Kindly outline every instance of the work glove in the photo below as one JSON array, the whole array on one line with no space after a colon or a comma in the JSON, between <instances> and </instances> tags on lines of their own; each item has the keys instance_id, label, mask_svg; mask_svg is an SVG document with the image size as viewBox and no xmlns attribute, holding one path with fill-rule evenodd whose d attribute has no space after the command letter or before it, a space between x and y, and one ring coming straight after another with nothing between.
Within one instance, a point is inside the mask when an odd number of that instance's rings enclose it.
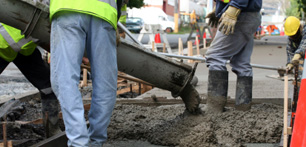
<instances>
[{"instance_id":1,"label":"work glove","mask_svg":"<svg viewBox=\"0 0 306 147\"><path fill-rule=\"evenodd\" d=\"M295 54L292 59L291 62L287 65L286 70L288 71L292 70L293 67L299 65L299 60L301 57L301 55L299 54Z\"/></svg>"},{"instance_id":2,"label":"work glove","mask_svg":"<svg viewBox=\"0 0 306 147\"><path fill-rule=\"evenodd\" d=\"M235 25L237 21L237 17L238 17L241 11L241 10L235 7L231 6L229 6L227 10L223 13L219 21L220 23L219 27L219 31L226 35L233 34L234 32Z\"/></svg>"},{"instance_id":3,"label":"work glove","mask_svg":"<svg viewBox=\"0 0 306 147\"><path fill-rule=\"evenodd\" d=\"M120 39L119 28L117 28L116 33L116 42L117 48L119 46L121 42Z\"/></svg>"},{"instance_id":4,"label":"work glove","mask_svg":"<svg viewBox=\"0 0 306 147\"><path fill-rule=\"evenodd\" d=\"M209 21L208 25L212 27L215 27L216 28L218 24L219 20L218 16L217 18L215 14L216 8L214 7L213 11L208 14L207 15L205 18L205 19L208 18L209 20Z\"/></svg>"}]
</instances>

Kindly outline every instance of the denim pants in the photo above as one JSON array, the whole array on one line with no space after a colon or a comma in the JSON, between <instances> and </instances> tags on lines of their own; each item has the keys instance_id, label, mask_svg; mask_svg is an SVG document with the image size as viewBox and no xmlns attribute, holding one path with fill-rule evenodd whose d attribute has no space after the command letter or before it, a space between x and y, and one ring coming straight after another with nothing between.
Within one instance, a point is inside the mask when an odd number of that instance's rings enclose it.
<instances>
[{"instance_id":1,"label":"denim pants","mask_svg":"<svg viewBox=\"0 0 306 147\"><path fill-rule=\"evenodd\" d=\"M254 34L261 22L261 15L257 12L242 12L239 16L234 30L234 34L226 35L219 31L217 31L216 35L211 45L208 49L205 57L207 65L209 68L209 70L218 70L225 71L227 70L226 66L226 62L230 59L230 64L233 72L237 74L237 76L253 76L252 69L250 63L254 40L253 39Z\"/></svg>"},{"instance_id":2,"label":"denim pants","mask_svg":"<svg viewBox=\"0 0 306 147\"><path fill-rule=\"evenodd\" d=\"M116 101L117 77L118 68L117 68L116 45L116 38L115 29L107 22L102 19L90 15L74 12L61 12L53 18L51 29L51 81L52 87L60 103L64 121L66 134L68 138L68 146L88 146L90 142L90 146L100 146L107 140L107 128L109 124L111 115ZM91 65L92 83L93 88L92 95L91 108L88 114L90 126L88 130L84 116L84 109L81 94L78 88L80 77L80 67L85 49Z\"/></svg>"}]
</instances>

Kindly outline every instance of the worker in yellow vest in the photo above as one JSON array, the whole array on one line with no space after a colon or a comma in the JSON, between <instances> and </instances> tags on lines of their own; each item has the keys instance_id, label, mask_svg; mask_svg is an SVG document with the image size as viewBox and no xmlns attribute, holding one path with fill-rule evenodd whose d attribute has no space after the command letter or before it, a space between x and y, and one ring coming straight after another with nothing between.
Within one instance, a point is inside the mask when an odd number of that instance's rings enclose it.
<instances>
[{"instance_id":1,"label":"worker in yellow vest","mask_svg":"<svg viewBox=\"0 0 306 147\"><path fill-rule=\"evenodd\" d=\"M50 70L48 66L42 59L40 51L37 49L32 37L26 38L21 34L21 30L12 27L2 23L0 23L0 75L11 61L13 62L28 80L40 91L41 97L42 107L42 111L44 122L45 130L48 130L48 134L45 136L50 137L60 132L61 132L58 122L59 106L58 101L56 97L51 88L50 77ZM48 115L46 118L46 112Z\"/></svg>"},{"instance_id":2,"label":"worker in yellow vest","mask_svg":"<svg viewBox=\"0 0 306 147\"><path fill-rule=\"evenodd\" d=\"M191 24L195 24L197 22L196 17L197 17L195 11L194 9L190 15L190 22Z\"/></svg>"},{"instance_id":3,"label":"worker in yellow vest","mask_svg":"<svg viewBox=\"0 0 306 147\"><path fill-rule=\"evenodd\" d=\"M51 0L50 3L51 36L51 81L52 87L60 102L66 133L68 140L68 146L78 147L91 146L102 146L107 139L107 128L110 122L110 118L116 101L117 79L117 74L116 37L116 33L118 18L118 14L122 7L118 7L122 1L120 0L64 0ZM80 68L85 49L91 66L92 82L93 88L91 106L88 116L89 122L89 128L88 130L84 114L84 109L81 94L78 87L80 76Z\"/></svg>"},{"instance_id":4,"label":"worker in yellow vest","mask_svg":"<svg viewBox=\"0 0 306 147\"><path fill-rule=\"evenodd\" d=\"M123 24L125 27L126 25L127 11L127 5L129 1L130 0L123 0L121 10L121 15L119 19L119 22ZM120 37L125 38L125 32L121 29L119 27L118 31L119 30Z\"/></svg>"}]
</instances>

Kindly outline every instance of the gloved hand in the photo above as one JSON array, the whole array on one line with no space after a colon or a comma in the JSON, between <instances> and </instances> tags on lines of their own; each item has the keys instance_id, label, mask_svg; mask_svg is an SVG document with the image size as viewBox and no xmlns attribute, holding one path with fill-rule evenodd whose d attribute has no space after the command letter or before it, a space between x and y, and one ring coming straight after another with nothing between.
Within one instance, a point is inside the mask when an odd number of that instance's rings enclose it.
<instances>
[{"instance_id":1,"label":"gloved hand","mask_svg":"<svg viewBox=\"0 0 306 147\"><path fill-rule=\"evenodd\" d=\"M209 22L208 25L212 27L217 27L219 20L218 16L217 18L215 14L216 8L214 7L213 11L206 15L208 16L204 17L206 18L204 19L209 18Z\"/></svg>"},{"instance_id":2,"label":"gloved hand","mask_svg":"<svg viewBox=\"0 0 306 147\"><path fill-rule=\"evenodd\" d=\"M119 30L118 29L120 28L117 28L116 33L116 43L117 47L120 45L121 41L120 42L120 37Z\"/></svg>"},{"instance_id":3,"label":"gloved hand","mask_svg":"<svg viewBox=\"0 0 306 147\"><path fill-rule=\"evenodd\" d=\"M295 54L292 59L291 61L287 66L286 68L289 72L295 65L296 67L299 63L299 59L301 58L301 55L299 54Z\"/></svg>"},{"instance_id":4,"label":"gloved hand","mask_svg":"<svg viewBox=\"0 0 306 147\"><path fill-rule=\"evenodd\" d=\"M229 6L227 10L223 13L219 21L220 23L219 27L219 31L226 35L229 35L231 32L233 35L234 31L235 25L237 21L237 17L238 17L241 11L241 10L235 7L231 6Z\"/></svg>"},{"instance_id":5,"label":"gloved hand","mask_svg":"<svg viewBox=\"0 0 306 147\"><path fill-rule=\"evenodd\" d=\"M293 67L293 64L289 63L288 65L287 63L286 69L287 71L291 71Z\"/></svg>"}]
</instances>

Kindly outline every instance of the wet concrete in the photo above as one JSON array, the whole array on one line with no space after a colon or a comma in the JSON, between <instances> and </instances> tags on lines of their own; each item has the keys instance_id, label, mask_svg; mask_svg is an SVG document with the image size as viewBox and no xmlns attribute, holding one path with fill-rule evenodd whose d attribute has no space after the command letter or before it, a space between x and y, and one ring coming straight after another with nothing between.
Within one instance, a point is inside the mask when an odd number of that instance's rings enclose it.
<instances>
[{"instance_id":1,"label":"wet concrete","mask_svg":"<svg viewBox=\"0 0 306 147\"><path fill-rule=\"evenodd\" d=\"M277 105L269 104L262 104L254 105L250 111L246 112L235 111L233 108L227 107L225 112L213 115L205 113L195 116L185 112L185 104L154 107L147 107L131 105L117 104L114 110L110 125L108 129L108 135L109 139L105 146L174 146L244 146L248 143L275 143L279 142L282 128L282 107ZM267 78L266 75L277 75L276 71L265 70L261 69L254 69L254 81L253 94L254 98L283 98L283 81ZM0 76L0 98L11 96L35 89L22 75L15 67L5 71ZM261 44L260 43L255 46L252 58L252 63L276 66L285 65L286 59L285 44L280 49L277 45ZM207 94L207 69L204 63L200 63L195 74L198 78L199 82L196 88L200 95ZM32 120L31 116L40 116L40 111L39 100L35 100L28 102L33 111L29 111L30 113L25 115L22 119L27 120ZM154 94L158 97L163 97L172 98L171 93L159 89L155 89L137 98L138 99L149 97ZM234 99L235 93L236 76L230 71L229 78L229 97ZM18 134L21 128L25 130L29 129L36 130L32 127L16 127L20 129L12 134ZM44 137L33 131L31 137L40 136L39 140ZM91 89L86 89L87 93L82 95L90 97ZM206 105L199 105L203 110ZM292 85L288 91L292 93ZM18 130L14 127L9 130ZM293 95L289 93L289 98Z\"/></svg>"},{"instance_id":2,"label":"wet concrete","mask_svg":"<svg viewBox=\"0 0 306 147\"><path fill-rule=\"evenodd\" d=\"M258 105L254 105L251 111L245 112L237 111L232 108L226 108L225 113L215 114L208 114L192 115L185 111L184 105L163 106L151 108L138 106L131 106L117 105L114 112L108 131L110 141L117 140L146 140L155 145L170 146L242 146L246 143L279 143L282 130L282 108L283 107L271 104L260 104ZM204 109L205 105L201 105L201 108Z\"/></svg>"}]
</instances>

